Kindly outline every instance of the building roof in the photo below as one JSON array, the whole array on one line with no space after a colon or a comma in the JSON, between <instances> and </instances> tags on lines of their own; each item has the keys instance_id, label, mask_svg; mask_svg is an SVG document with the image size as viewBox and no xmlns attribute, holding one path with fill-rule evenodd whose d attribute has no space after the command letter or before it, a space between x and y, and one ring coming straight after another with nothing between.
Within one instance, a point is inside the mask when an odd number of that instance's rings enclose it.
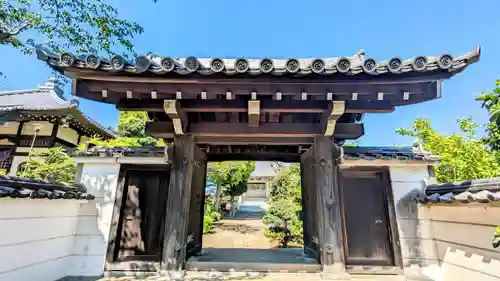
<instances>
[{"instance_id":1,"label":"building roof","mask_svg":"<svg viewBox=\"0 0 500 281\"><path fill-rule=\"evenodd\" d=\"M479 47L463 55L455 57L449 54L443 54L435 56L418 56L406 59L395 57L379 62L372 58L366 57L365 52L361 50L350 57L308 58L301 59L295 58L282 59L272 58L253 59L243 58L234 59L218 58L198 58L194 57L180 58L163 57L150 54L140 56L133 62L129 62L125 58L118 56L108 59L92 54L85 56L79 56L69 53L63 53L59 56L42 47L37 47L37 55L40 60L45 61L53 68L62 73L70 68L74 70L89 70L114 73L114 75L120 73L132 75L150 76L171 74L182 75L208 75L219 76L223 74L229 76L237 74L264 75L283 75L289 74L294 76L323 75L350 76L354 75L367 74L371 76L382 75L404 74L408 76L424 74L445 73L449 74L461 72L470 64L477 62L481 56Z\"/></svg>"},{"instance_id":2,"label":"building roof","mask_svg":"<svg viewBox=\"0 0 500 281\"><path fill-rule=\"evenodd\" d=\"M9 91L0 92L0 113L6 121L11 121L8 114L15 113L37 116L72 116L67 122L73 122L94 133L106 138L115 138L116 134L105 128L97 122L83 113L79 108L76 100L67 101L64 97L62 91L57 85L57 81L52 77L48 82L36 89Z\"/></svg>"},{"instance_id":3,"label":"building roof","mask_svg":"<svg viewBox=\"0 0 500 281\"><path fill-rule=\"evenodd\" d=\"M500 177L495 178L472 180L450 183L432 184L428 184L425 189L425 195L418 198L418 202L425 204L441 204L464 203L492 203L500 201Z\"/></svg>"},{"instance_id":4,"label":"building roof","mask_svg":"<svg viewBox=\"0 0 500 281\"><path fill-rule=\"evenodd\" d=\"M43 181L0 175L0 198L20 198L43 199L66 199L89 200L96 199L92 194L88 194L86 188L82 185L69 185L58 183L54 183Z\"/></svg>"}]
</instances>

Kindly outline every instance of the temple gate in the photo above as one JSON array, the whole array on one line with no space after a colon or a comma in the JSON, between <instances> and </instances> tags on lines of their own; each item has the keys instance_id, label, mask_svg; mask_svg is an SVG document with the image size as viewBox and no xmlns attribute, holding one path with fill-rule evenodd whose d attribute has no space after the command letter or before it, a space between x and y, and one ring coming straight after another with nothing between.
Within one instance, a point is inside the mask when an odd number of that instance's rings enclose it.
<instances>
[{"instance_id":1,"label":"temple gate","mask_svg":"<svg viewBox=\"0 0 500 281\"><path fill-rule=\"evenodd\" d=\"M369 58L361 51L350 57L305 59L225 59L219 58L203 59L192 57L177 59L152 55L138 57L133 63L118 55L108 60L95 55L79 57L66 52L58 56L45 49L37 49L38 56L56 70L73 79L73 95L115 105L117 109L129 111L147 111L151 121L146 128L149 134L166 140L166 162L170 167L163 172L169 173L169 181L164 215L162 227L164 234L159 268L171 272L181 271L187 258L200 253L202 242L204 184L207 161L251 160L301 162L304 233L304 251L320 263L325 273L344 274L346 262L346 229L356 229L356 225L343 221L354 216L345 216L348 204L342 208L342 198L352 198L353 194L340 191L341 187L354 183L346 179L346 184L340 184L340 179L349 178L339 175L339 166L345 140L355 140L364 134L363 116L367 113L391 113L397 107L433 100L441 97L441 82L460 72L479 59L480 52L478 48L462 56L454 57L448 54L437 56L419 56L406 60L395 57L382 62ZM382 257L384 265L395 266L401 263L391 251L387 249L387 255ZM385 248L395 247L394 243L386 242ZM395 227L382 224L388 232Z\"/></svg>"}]
</instances>

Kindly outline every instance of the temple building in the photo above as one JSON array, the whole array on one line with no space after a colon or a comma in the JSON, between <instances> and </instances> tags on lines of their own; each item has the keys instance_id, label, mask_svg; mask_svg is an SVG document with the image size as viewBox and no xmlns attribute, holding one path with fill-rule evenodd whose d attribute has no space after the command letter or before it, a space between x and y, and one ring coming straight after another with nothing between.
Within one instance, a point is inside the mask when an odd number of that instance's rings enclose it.
<instances>
[{"instance_id":1,"label":"temple building","mask_svg":"<svg viewBox=\"0 0 500 281\"><path fill-rule=\"evenodd\" d=\"M29 153L41 152L45 149L60 146L70 150L87 141L91 136L106 139L117 137L113 132L105 128L79 110L77 99L69 101L64 98L63 91L58 87L56 79L51 78L46 83L35 89L0 92L0 174L15 175L19 167L27 158Z\"/></svg>"},{"instance_id":2,"label":"temple building","mask_svg":"<svg viewBox=\"0 0 500 281\"><path fill-rule=\"evenodd\" d=\"M345 279L357 274L393 275L403 280L410 276L418 278L439 265L434 248L427 238L428 230L420 219L423 213L416 207L418 194L423 193L422 179L432 177L432 167L439 159L426 152L418 145L412 148L370 147L344 147L344 141L357 139L364 134L363 115L368 114L390 114L397 107L425 102L441 98L441 84L480 59L480 49L476 48L464 55L456 56L446 53L429 57L420 55L407 59L394 57L378 62L361 51L346 57L297 59L263 59L185 58L160 57L155 55L139 56L133 63L118 55L109 60L96 55L78 56L68 53L58 55L39 47L37 56L55 70L72 79L73 96L115 105L117 109L147 111L151 119L146 129L151 135L166 140L167 148L93 148L79 154L74 160L81 164L80 181L96 198L90 207L100 235L92 244L99 258L78 255L78 268L85 268L85 274L138 274L146 272L163 272L175 278L197 270L319 272L324 278ZM224 259L203 248L203 211L207 161L247 160L300 162L304 246L299 256L291 256L284 251L272 262L238 259L239 255L226 254Z\"/></svg>"}]
</instances>

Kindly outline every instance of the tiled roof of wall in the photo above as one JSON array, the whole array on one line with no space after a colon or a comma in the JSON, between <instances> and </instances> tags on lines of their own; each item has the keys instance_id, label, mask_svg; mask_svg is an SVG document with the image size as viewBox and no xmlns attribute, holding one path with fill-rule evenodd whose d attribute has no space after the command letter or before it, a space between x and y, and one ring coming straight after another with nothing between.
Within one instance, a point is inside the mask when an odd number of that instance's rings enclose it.
<instances>
[{"instance_id":1,"label":"tiled roof of wall","mask_svg":"<svg viewBox=\"0 0 500 281\"><path fill-rule=\"evenodd\" d=\"M460 203L491 203L500 201L500 178L490 178L488 179L472 180L452 183L432 184L427 185L425 191L425 196L419 197L418 202L426 204L435 204L439 203L443 204Z\"/></svg>"},{"instance_id":2,"label":"tiled roof of wall","mask_svg":"<svg viewBox=\"0 0 500 281\"><path fill-rule=\"evenodd\" d=\"M115 56L109 59L92 54L85 56L79 56L69 53L64 53L59 56L40 46L36 51L39 59L46 62L55 69L62 71L69 68L95 70L117 73L136 74L149 73L153 75L161 75L172 73L183 75L197 74L206 75L215 75L219 74L232 75L239 74L264 75L269 74L276 75L291 74L300 76L311 75L356 75L364 73L371 75L436 72L460 72L469 65L478 61L480 57L480 47L476 48L472 51L461 56L454 57L448 54L444 54L436 56L418 56L406 59L395 57L379 62L371 58L367 58L363 50L349 57L313 58L302 59L294 58L285 59L267 58L257 59L239 58L235 59L217 58L199 58L193 57L179 58L163 57L150 54L139 56L133 63L120 56Z\"/></svg>"},{"instance_id":3,"label":"tiled roof of wall","mask_svg":"<svg viewBox=\"0 0 500 281\"><path fill-rule=\"evenodd\" d=\"M411 147L398 148L388 147L353 147L345 146L343 160L410 160L433 161L437 161L438 157ZM98 146L87 149L86 151L79 151L73 156L82 157L159 157L163 157L165 152L163 147L96 147Z\"/></svg>"},{"instance_id":4,"label":"tiled roof of wall","mask_svg":"<svg viewBox=\"0 0 500 281\"><path fill-rule=\"evenodd\" d=\"M43 199L68 199L91 200L96 199L92 194L88 194L85 187L81 185L67 185L59 183L54 183L43 181L0 175L0 198L10 197L11 198L20 198Z\"/></svg>"}]
</instances>

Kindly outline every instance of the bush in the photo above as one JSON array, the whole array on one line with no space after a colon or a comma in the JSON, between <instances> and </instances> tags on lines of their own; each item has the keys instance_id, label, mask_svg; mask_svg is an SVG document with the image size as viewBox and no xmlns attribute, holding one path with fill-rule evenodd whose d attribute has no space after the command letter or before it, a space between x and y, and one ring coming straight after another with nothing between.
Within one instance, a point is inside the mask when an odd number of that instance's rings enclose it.
<instances>
[{"instance_id":1,"label":"bush","mask_svg":"<svg viewBox=\"0 0 500 281\"><path fill-rule=\"evenodd\" d=\"M21 168L17 173L18 177L56 182L67 183L74 183L76 171L76 165L68 155L64 149L60 147L53 148L50 148L41 153L33 153L34 158L30 157L28 161L24 163Z\"/></svg>"},{"instance_id":2,"label":"bush","mask_svg":"<svg viewBox=\"0 0 500 281\"><path fill-rule=\"evenodd\" d=\"M204 219L203 228L203 232L204 234L208 233L212 233L214 230L214 223L218 221L223 217L221 216L220 212L216 211L215 205L216 201L214 196L207 196L205 200Z\"/></svg>"},{"instance_id":3,"label":"bush","mask_svg":"<svg viewBox=\"0 0 500 281\"><path fill-rule=\"evenodd\" d=\"M299 217L299 214L301 210L301 206L293 202L293 200L287 199L280 199L271 203L268 211L263 218L263 222L268 225L269 228L265 230L265 236L278 240L279 246L283 248L288 247L288 242L295 242L301 244L303 243L302 222Z\"/></svg>"},{"instance_id":4,"label":"bush","mask_svg":"<svg viewBox=\"0 0 500 281\"><path fill-rule=\"evenodd\" d=\"M279 170L277 175L271 183L269 187L270 191L269 206L268 210L263 218L263 222L269 226L265 233L266 236L277 240L280 247L288 248L288 243L293 242L303 245L303 224L300 218L300 214L302 210L301 201L300 170L299 165L295 164L288 166L279 166Z\"/></svg>"},{"instance_id":5,"label":"bush","mask_svg":"<svg viewBox=\"0 0 500 281\"><path fill-rule=\"evenodd\" d=\"M497 226L496 229L495 234L493 239L492 244L494 248L498 248L500 245L500 226Z\"/></svg>"}]
</instances>

